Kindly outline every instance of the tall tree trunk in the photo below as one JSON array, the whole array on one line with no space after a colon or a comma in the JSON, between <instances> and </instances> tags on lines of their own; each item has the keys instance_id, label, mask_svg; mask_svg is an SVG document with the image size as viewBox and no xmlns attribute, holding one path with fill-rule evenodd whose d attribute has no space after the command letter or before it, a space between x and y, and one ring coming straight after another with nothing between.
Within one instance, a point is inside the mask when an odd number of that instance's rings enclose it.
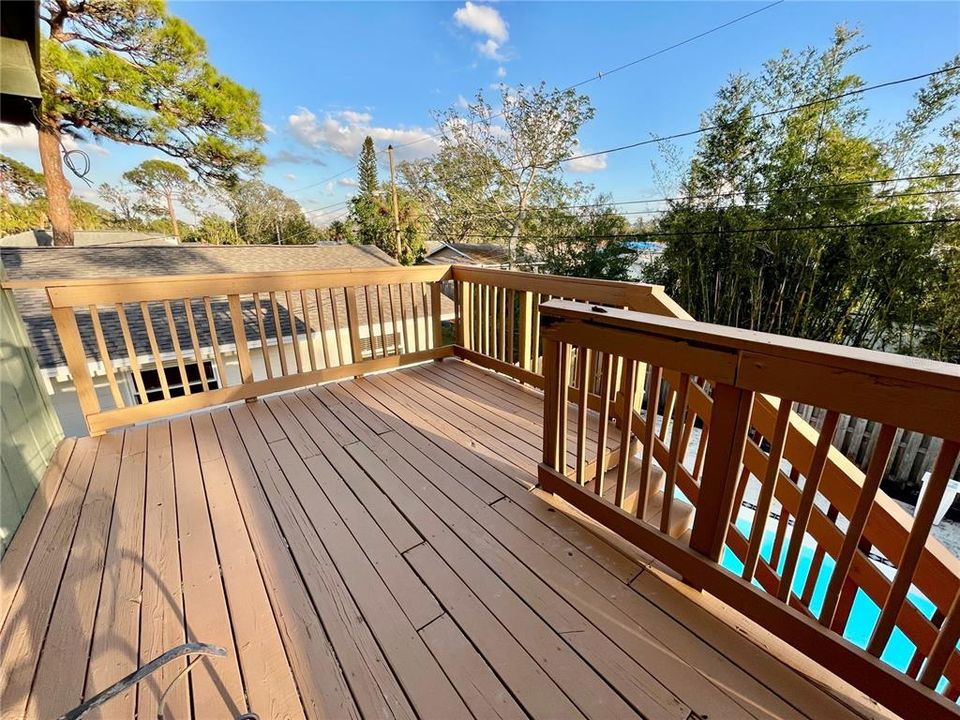
<instances>
[{"instance_id":1,"label":"tall tree trunk","mask_svg":"<svg viewBox=\"0 0 960 720\"><path fill-rule=\"evenodd\" d=\"M180 236L171 192L165 193L168 213L172 224L173 233L179 244Z\"/></svg>"},{"instance_id":2,"label":"tall tree trunk","mask_svg":"<svg viewBox=\"0 0 960 720\"><path fill-rule=\"evenodd\" d=\"M69 197L72 189L64 174L60 149L60 132L55 122L42 121L38 129L40 159L45 180L48 205L47 213L51 223L54 246L72 246L74 242L72 219L69 204Z\"/></svg>"}]
</instances>

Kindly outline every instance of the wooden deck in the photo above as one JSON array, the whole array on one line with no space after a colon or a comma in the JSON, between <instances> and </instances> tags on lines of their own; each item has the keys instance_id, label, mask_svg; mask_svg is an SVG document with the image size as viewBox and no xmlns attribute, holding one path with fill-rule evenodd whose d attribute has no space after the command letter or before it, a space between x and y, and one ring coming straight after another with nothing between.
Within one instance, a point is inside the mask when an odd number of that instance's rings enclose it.
<instances>
[{"instance_id":1,"label":"wooden deck","mask_svg":"<svg viewBox=\"0 0 960 720\"><path fill-rule=\"evenodd\" d=\"M203 661L169 694L167 718L226 718L249 710L267 718L525 718L854 718L881 714L861 697L822 687L794 671L719 617L723 613L645 565L642 555L613 547L531 489L540 455L541 395L465 362L449 360L90 438L65 441L1 564L2 718L57 716L172 646L188 640L221 644L228 657ZM102 718L154 718L159 694L184 665L179 663L104 707ZM782 646L771 640L766 647L781 655Z\"/></svg>"}]
</instances>

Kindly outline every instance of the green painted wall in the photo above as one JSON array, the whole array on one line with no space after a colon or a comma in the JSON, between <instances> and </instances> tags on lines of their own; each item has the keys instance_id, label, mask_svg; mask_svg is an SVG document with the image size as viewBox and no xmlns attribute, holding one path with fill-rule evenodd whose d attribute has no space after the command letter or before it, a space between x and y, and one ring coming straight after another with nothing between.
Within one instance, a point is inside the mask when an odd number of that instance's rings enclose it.
<instances>
[{"instance_id":1,"label":"green painted wall","mask_svg":"<svg viewBox=\"0 0 960 720\"><path fill-rule=\"evenodd\" d=\"M42 382L32 347L27 337L10 290L2 289L0 293L0 555L2 555L21 520L54 451L63 437L61 426Z\"/></svg>"}]
</instances>

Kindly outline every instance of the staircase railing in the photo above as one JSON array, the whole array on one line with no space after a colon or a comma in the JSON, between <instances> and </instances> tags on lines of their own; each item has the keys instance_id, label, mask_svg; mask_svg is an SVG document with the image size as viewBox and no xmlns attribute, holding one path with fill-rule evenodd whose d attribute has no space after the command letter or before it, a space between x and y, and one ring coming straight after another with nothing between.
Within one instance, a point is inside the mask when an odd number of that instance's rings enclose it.
<instances>
[{"instance_id":1,"label":"staircase railing","mask_svg":"<svg viewBox=\"0 0 960 720\"><path fill-rule=\"evenodd\" d=\"M683 576L687 582L713 594L889 708L905 716L954 717L958 706L934 690L954 673L960 629L960 595L955 591L938 625L930 622L927 634L916 632L924 616L911 617L909 590L917 585L934 514L960 454L960 427L954 411L960 401L960 367L568 301L550 301L540 307L544 387L542 489L556 493ZM879 488L898 427L921 432L943 439L925 497L893 560L897 569L889 582L863 554L865 528L878 503ZM592 476L582 469L582 433L587 413L597 413L601 424L619 415L622 448L638 439L642 449L635 504L625 505L629 493L627 463L620 458L612 501L603 492L604 469L600 460ZM843 468L842 456L829 444L840 412L883 423L864 481L852 493L827 467ZM842 637L849 609L848 586L884 590L865 651ZM879 659L894 632L907 618L925 659L901 673ZM794 521L784 553L776 559L762 552L767 516L775 496ZM803 427L793 424L795 401L826 409L823 434L805 437L815 444L807 456ZM697 508L689 538L674 539L668 529L676 489ZM756 514L744 531L734 523L747 480L754 472L761 483ZM666 473L661 511L651 519L646 506L655 461ZM743 573L735 575L720 564L726 547L743 561ZM567 458L570 436L577 438L572 472ZM800 571L803 554L814 553L805 579ZM826 582L826 592L812 603L817 581ZM699 436L696 451L688 454L687 447L695 430ZM827 552L836 559L831 572L822 563ZM671 408L660 416L659 403L664 394ZM843 529L835 521L841 511L850 520ZM794 462L787 459L786 448L792 442ZM755 577L766 592L751 584Z\"/></svg>"}]
</instances>

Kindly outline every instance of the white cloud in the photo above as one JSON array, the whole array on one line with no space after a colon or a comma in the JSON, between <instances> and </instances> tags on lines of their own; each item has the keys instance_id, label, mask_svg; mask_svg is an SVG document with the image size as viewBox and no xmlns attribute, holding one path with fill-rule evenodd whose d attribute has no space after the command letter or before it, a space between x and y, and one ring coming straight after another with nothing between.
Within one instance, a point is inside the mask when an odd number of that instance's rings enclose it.
<instances>
[{"instance_id":1,"label":"white cloud","mask_svg":"<svg viewBox=\"0 0 960 720\"><path fill-rule=\"evenodd\" d=\"M417 143L408 147L398 147L398 157L405 159L427 156L435 152L438 147L435 139L428 137L433 134L421 128L392 128L373 125L371 114L351 111L329 112L320 117L305 107L288 117L289 130L295 139L308 147L327 149L345 157L354 158L358 155L365 137L370 136L379 149L389 144L400 146Z\"/></svg>"},{"instance_id":2,"label":"white cloud","mask_svg":"<svg viewBox=\"0 0 960 720\"><path fill-rule=\"evenodd\" d=\"M271 125L267 123L262 121L262 126L264 130L268 133L272 134L276 132L275 128Z\"/></svg>"},{"instance_id":3,"label":"white cloud","mask_svg":"<svg viewBox=\"0 0 960 720\"><path fill-rule=\"evenodd\" d=\"M498 78L502 78L506 77L507 73L507 71L505 67L501 66L497 68L497 76Z\"/></svg>"},{"instance_id":4,"label":"white cloud","mask_svg":"<svg viewBox=\"0 0 960 720\"><path fill-rule=\"evenodd\" d=\"M508 29L506 23L495 8L485 5L478 5L467 0L464 6L456 10L454 14L454 19L457 24L479 34L484 35L500 43L505 42L508 38Z\"/></svg>"},{"instance_id":5,"label":"white cloud","mask_svg":"<svg viewBox=\"0 0 960 720\"><path fill-rule=\"evenodd\" d=\"M288 173L283 176L288 180L292 181L296 181L297 177L296 175L292 173Z\"/></svg>"},{"instance_id":6,"label":"white cloud","mask_svg":"<svg viewBox=\"0 0 960 720\"><path fill-rule=\"evenodd\" d=\"M573 160L563 163L563 166L566 170L577 173L591 173L600 171L607 168L607 158L606 154L601 154L588 157L577 158Z\"/></svg>"},{"instance_id":7,"label":"white cloud","mask_svg":"<svg viewBox=\"0 0 960 720\"><path fill-rule=\"evenodd\" d=\"M342 178L337 181L337 184L343 187L357 187L358 185L357 181L352 178Z\"/></svg>"},{"instance_id":8,"label":"white cloud","mask_svg":"<svg viewBox=\"0 0 960 720\"><path fill-rule=\"evenodd\" d=\"M500 52L500 44L496 41L492 39L486 39L488 40L476 44L476 48L481 55L490 59L498 61L505 61L506 59Z\"/></svg>"}]
</instances>

